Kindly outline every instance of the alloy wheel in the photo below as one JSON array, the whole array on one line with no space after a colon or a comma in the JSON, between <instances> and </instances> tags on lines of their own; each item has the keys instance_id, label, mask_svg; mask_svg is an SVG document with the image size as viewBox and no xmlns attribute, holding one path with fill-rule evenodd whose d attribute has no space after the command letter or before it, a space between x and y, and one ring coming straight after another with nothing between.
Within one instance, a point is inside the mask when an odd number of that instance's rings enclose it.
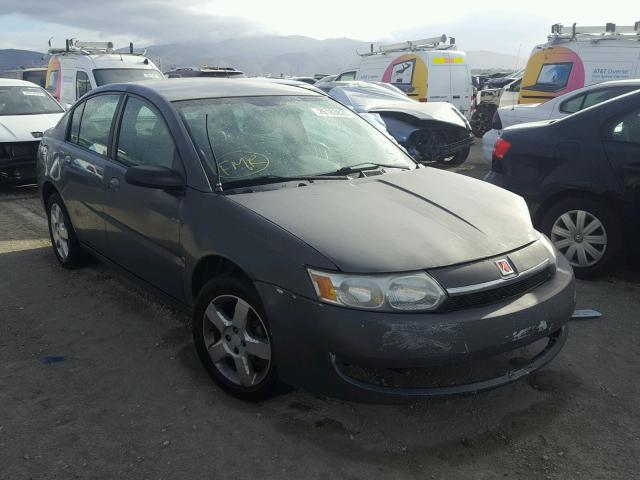
<instances>
[{"instance_id":1,"label":"alloy wheel","mask_svg":"<svg viewBox=\"0 0 640 480\"><path fill-rule=\"evenodd\" d=\"M231 382L242 387L253 387L263 381L269 372L271 361L271 347L265 324L254 308L244 300L234 295L221 295L211 301L205 312L203 320L203 336L208 355L216 369Z\"/></svg>"},{"instance_id":2,"label":"alloy wheel","mask_svg":"<svg viewBox=\"0 0 640 480\"><path fill-rule=\"evenodd\" d=\"M572 210L566 212L556 219L551 230L551 240L559 251L566 257L572 266L583 268L590 267L598 263L604 255L608 244L606 230L602 222L594 215L584 210Z\"/></svg>"},{"instance_id":3,"label":"alloy wheel","mask_svg":"<svg viewBox=\"0 0 640 480\"><path fill-rule=\"evenodd\" d=\"M68 258L69 252L69 237L65 222L64 215L61 208L57 203L52 203L50 210L50 223L54 246L60 258L64 261Z\"/></svg>"}]
</instances>

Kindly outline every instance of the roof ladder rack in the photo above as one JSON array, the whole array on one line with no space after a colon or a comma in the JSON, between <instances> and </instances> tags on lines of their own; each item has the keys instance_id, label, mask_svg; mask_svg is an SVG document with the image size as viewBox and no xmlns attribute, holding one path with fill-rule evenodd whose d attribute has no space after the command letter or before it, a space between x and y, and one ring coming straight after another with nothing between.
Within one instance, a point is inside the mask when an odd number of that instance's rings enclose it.
<instances>
[{"instance_id":1,"label":"roof ladder rack","mask_svg":"<svg viewBox=\"0 0 640 480\"><path fill-rule=\"evenodd\" d=\"M620 38L640 40L640 21L636 21L633 26L619 26L614 23L607 23L603 26L579 26L575 22L570 28L559 23L552 25L551 30L550 41L559 40L577 40L622 39Z\"/></svg>"},{"instance_id":2,"label":"roof ladder rack","mask_svg":"<svg viewBox=\"0 0 640 480\"><path fill-rule=\"evenodd\" d=\"M358 52L358 55L363 56L367 56L397 52L411 51L433 49L450 48L455 45L455 38L444 35L440 36L392 44L379 45L375 51L373 42L369 52L363 53ZM447 44L447 39L449 39L449 44Z\"/></svg>"}]
</instances>

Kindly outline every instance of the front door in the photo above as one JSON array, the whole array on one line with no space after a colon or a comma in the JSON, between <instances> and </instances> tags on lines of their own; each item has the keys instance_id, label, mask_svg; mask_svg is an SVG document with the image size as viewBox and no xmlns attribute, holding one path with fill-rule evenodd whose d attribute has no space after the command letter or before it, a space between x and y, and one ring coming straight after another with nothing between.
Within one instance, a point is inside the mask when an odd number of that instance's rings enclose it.
<instances>
[{"instance_id":1,"label":"front door","mask_svg":"<svg viewBox=\"0 0 640 480\"><path fill-rule=\"evenodd\" d=\"M428 87L428 102L447 102L452 103L451 86L451 65L450 67L451 58L448 52L436 51L433 55L432 60L432 64L428 66L428 77L427 81Z\"/></svg>"},{"instance_id":2,"label":"front door","mask_svg":"<svg viewBox=\"0 0 640 480\"><path fill-rule=\"evenodd\" d=\"M182 199L180 195L162 190L131 185L126 182L124 177L128 167L140 165L161 166L183 171L171 134L160 113L146 101L134 96L128 96L124 107L117 136L117 145L112 160L108 162L105 172L105 211L107 238L109 249L108 256L122 267L177 299L184 300L183 278L184 258L180 242L180 218Z\"/></svg>"}]
</instances>

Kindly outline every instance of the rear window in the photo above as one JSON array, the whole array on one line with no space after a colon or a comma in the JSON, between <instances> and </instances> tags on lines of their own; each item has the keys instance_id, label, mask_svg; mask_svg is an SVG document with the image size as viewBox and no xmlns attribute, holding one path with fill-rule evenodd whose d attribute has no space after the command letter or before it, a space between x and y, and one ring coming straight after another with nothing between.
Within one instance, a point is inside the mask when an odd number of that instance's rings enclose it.
<instances>
[{"instance_id":1,"label":"rear window","mask_svg":"<svg viewBox=\"0 0 640 480\"><path fill-rule=\"evenodd\" d=\"M126 83L138 81L153 80L165 78L159 71L153 69L129 68L119 68L117 69L94 69L93 72L97 86L100 86L113 83Z\"/></svg>"},{"instance_id":2,"label":"rear window","mask_svg":"<svg viewBox=\"0 0 640 480\"><path fill-rule=\"evenodd\" d=\"M639 89L637 86L621 86L619 87L604 88L595 90L572 97L561 104L560 109L561 112L571 114L596 105L605 101L630 92Z\"/></svg>"},{"instance_id":3,"label":"rear window","mask_svg":"<svg viewBox=\"0 0 640 480\"><path fill-rule=\"evenodd\" d=\"M40 70L38 71L27 71L23 73L23 80L31 82L36 84L44 88L46 81L46 70Z\"/></svg>"}]
</instances>

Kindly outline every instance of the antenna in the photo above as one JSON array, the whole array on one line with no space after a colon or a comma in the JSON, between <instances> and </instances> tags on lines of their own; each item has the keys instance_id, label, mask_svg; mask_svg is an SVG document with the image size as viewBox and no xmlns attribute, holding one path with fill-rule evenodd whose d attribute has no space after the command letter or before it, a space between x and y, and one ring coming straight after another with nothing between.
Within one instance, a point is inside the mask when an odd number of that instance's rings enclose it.
<instances>
[{"instance_id":1,"label":"antenna","mask_svg":"<svg viewBox=\"0 0 640 480\"><path fill-rule=\"evenodd\" d=\"M515 71L518 72L519 63L521 50L522 45L520 42L516 59L516 67ZM512 105L512 111L513 109L514 111L516 102L515 97L514 97ZM522 80L524 76L524 73L523 75L520 79L520 90L522 87Z\"/></svg>"},{"instance_id":2,"label":"antenna","mask_svg":"<svg viewBox=\"0 0 640 480\"><path fill-rule=\"evenodd\" d=\"M205 116L205 129L209 146L214 162L216 169L216 182L213 190L217 193L223 193L223 188L220 179L221 178L219 165L216 158L211 142L209 134L208 119L208 112Z\"/></svg>"}]
</instances>

